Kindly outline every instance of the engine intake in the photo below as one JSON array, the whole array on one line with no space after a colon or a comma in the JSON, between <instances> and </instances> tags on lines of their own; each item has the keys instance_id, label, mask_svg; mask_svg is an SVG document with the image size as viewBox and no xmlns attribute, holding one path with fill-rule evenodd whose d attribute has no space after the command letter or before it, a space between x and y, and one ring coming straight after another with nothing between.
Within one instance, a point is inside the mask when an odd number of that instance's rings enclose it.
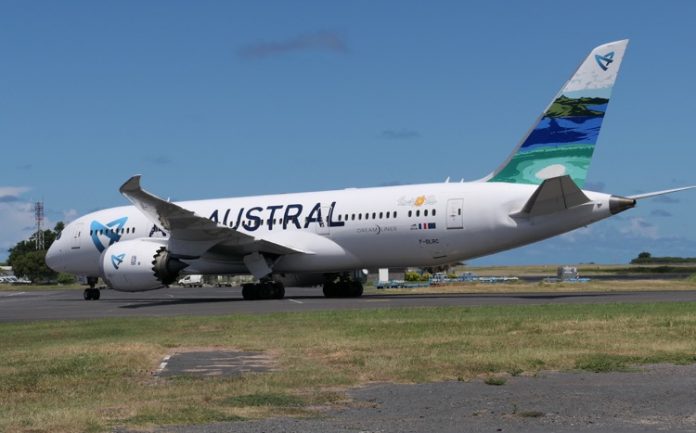
<instances>
[{"instance_id":1,"label":"engine intake","mask_svg":"<svg viewBox=\"0 0 696 433\"><path fill-rule=\"evenodd\" d=\"M128 241L118 242L108 247L101 256L101 276L108 286L115 290L130 292L153 290L167 286L176 280L180 271L188 265L170 256L165 244L151 241L138 239Z\"/></svg>"}]
</instances>

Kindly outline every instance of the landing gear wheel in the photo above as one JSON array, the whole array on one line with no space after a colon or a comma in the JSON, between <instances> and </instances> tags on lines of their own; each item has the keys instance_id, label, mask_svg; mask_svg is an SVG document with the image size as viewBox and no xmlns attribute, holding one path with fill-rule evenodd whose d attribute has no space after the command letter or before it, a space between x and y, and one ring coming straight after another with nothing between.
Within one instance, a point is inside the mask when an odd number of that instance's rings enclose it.
<instances>
[{"instance_id":1,"label":"landing gear wheel","mask_svg":"<svg viewBox=\"0 0 696 433\"><path fill-rule=\"evenodd\" d=\"M285 290L283 284L279 282L270 280L271 281L264 281L254 284L244 284L242 287L242 296L245 300L276 299L283 299L285 295Z\"/></svg>"},{"instance_id":2,"label":"landing gear wheel","mask_svg":"<svg viewBox=\"0 0 696 433\"><path fill-rule=\"evenodd\" d=\"M325 297L327 298L331 298L338 297L338 295L337 284L332 282L325 282L323 286L323 292Z\"/></svg>"},{"instance_id":3,"label":"landing gear wheel","mask_svg":"<svg viewBox=\"0 0 696 433\"><path fill-rule=\"evenodd\" d=\"M360 297L363 293L363 287L361 282L349 279L350 278L340 278L337 282L329 279L324 283L323 288L324 296L328 298L338 298L340 297L345 298Z\"/></svg>"},{"instance_id":4,"label":"landing gear wheel","mask_svg":"<svg viewBox=\"0 0 696 433\"><path fill-rule=\"evenodd\" d=\"M100 298L100 290L98 289L93 288L89 288L84 290L83 295L84 299L89 301L90 300L99 300Z\"/></svg>"},{"instance_id":5,"label":"landing gear wheel","mask_svg":"<svg viewBox=\"0 0 696 433\"><path fill-rule=\"evenodd\" d=\"M242 287L242 296L244 300L252 300L256 299L256 290L254 286L257 286L254 284L244 284Z\"/></svg>"},{"instance_id":6,"label":"landing gear wheel","mask_svg":"<svg viewBox=\"0 0 696 433\"><path fill-rule=\"evenodd\" d=\"M363 292L363 288L362 284L358 281L354 281L351 286L350 295L348 296L353 297L358 297L362 296Z\"/></svg>"},{"instance_id":7,"label":"landing gear wheel","mask_svg":"<svg viewBox=\"0 0 696 433\"><path fill-rule=\"evenodd\" d=\"M100 296L100 290L95 288L98 281L98 277L88 276L87 279L87 283L89 284L89 288L84 290L83 295L84 299L89 301L90 300L99 300Z\"/></svg>"}]
</instances>

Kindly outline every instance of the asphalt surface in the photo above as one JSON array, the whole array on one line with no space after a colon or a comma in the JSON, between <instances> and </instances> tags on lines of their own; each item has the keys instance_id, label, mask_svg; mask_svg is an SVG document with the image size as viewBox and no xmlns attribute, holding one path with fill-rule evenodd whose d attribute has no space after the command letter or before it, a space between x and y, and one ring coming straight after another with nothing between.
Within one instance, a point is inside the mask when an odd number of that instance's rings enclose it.
<instances>
[{"instance_id":1,"label":"asphalt surface","mask_svg":"<svg viewBox=\"0 0 696 433\"><path fill-rule=\"evenodd\" d=\"M262 352L250 352L207 350L176 353L166 356L156 372L156 376L163 377L190 376L195 377L238 376L247 373L258 373L274 370L273 360L269 355Z\"/></svg>"},{"instance_id":2,"label":"asphalt surface","mask_svg":"<svg viewBox=\"0 0 696 433\"><path fill-rule=\"evenodd\" d=\"M503 386L486 385L481 379L468 382L447 382L412 385L394 384L376 384L350 391L352 402L344 407L330 410L308 419L273 418L256 421L244 421L156 428L153 432L200 433L268 433L291 432L321 433L326 432L346 433L465 432L617 432L696 432L696 366L653 365L634 372L596 373L577 372L565 373L549 372L533 377L510 377Z\"/></svg>"},{"instance_id":3,"label":"asphalt surface","mask_svg":"<svg viewBox=\"0 0 696 433\"><path fill-rule=\"evenodd\" d=\"M239 288L206 287L202 288L171 288L148 292L130 293L102 290L100 301L84 301L80 290L15 292L0 292L0 322L72 319L89 319L109 317L148 317L222 315L244 313L260 313L352 309L429 306L527 305L536 304L592 303L691 302L696 302L696 291L647 291L605 293L597 292L575 292L492 294L371 294L359 298L347 299L324 298L319 288L286 288L286 298L282 300L243 301Z\"/></svg>"}]
</instances>

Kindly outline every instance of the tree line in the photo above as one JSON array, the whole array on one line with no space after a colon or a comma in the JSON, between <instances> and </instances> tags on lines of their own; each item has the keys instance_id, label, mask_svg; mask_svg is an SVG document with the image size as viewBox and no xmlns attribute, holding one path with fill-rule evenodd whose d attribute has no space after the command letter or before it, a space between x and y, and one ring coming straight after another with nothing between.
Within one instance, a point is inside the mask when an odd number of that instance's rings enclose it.
<instances>
[{"instance_id":1,"label":"tree line","mask_svg":"<svg viewBox=\"0 0 696 433\"><path fill-rule=\"evenodd\" d=\"M25 277L36 283L43 282L51 282L56 281L64 284L74 282L75 280L74 276L67 274L59 274L48 267L45 262L45 258L47 250L56 239L64 228L64 222L58 222L52 230L48 229L43 231L45 249L41 250L36 250L36 240L39 232L35 232L27 239L19 242L13 247L9 249L9 256L6 264L12 267L14 274L18 276Z\"/></svg>"},{"instance_id":2,"label":"tree line","mask_svg":"<svg viewBox=\"0 0 696 433\"><path fill-rule=\"evenodd\" d=\"M674 257L668 256L660 257L652 256L651 253L645 251L640 253L637 257L631 260L630 264L668 264L691 263L696 263L696 257Z\"/></svg>"}]
</instances>

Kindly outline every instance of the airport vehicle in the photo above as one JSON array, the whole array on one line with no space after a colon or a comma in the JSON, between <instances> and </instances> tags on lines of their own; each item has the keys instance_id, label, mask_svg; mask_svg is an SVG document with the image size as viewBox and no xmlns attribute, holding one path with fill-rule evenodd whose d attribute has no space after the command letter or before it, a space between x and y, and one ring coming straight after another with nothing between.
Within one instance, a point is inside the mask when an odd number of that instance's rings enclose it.
<instances>
[{"instance_id":1,"label":"airport vehicle","mask_svg":"<svg viewBox=\"0 0 696 433\"><path fill-rule=\"evenodd\" d=\"M85 299L98 299L97 280L100 276L111 289L136 292L162 288L176 281L183 273L208 274L252 274L259 282L243 286L244 299L283 298L285 285L322 285L326 297L353 297L362 295L363 268L433 266L474 258L535 242L582 227L634 207L638 200L691 188L687 187L626 197L582 189L611 94L628 43L627 39L598 46L587 56L508 157L497 169L478 181L425 184L177 202L169 202L142 189L139 175L131 177L119 190L133 205L93 212L69 223L47 253L46 262L52 269L86 276L91 287L85 291Z\"/></svg>"},{"instance_id":2,"label":"airport vehicle","mask_svg":"<svg viewBox=\"0 0 696 433\"><path fill-rule=\"evenodd\" d=\"M203 287L203 276L199 274L191 274L185 276L177 281L178 285L186 287Z\"/></svg>"},{"instance_id":3,"label":"airport vehicle","mask_svg":"<svg viewBox=\"0 0 696 433\"><path fill-rule=\"evenodd\" d=\"M13 284L18 285L28 285L32 284L32 281L26 278L16 278Z\"/></svg>"},{"instance_id":4,"label":"airport vehicle","mask_svg":"<svg viewBox=\"0 0 696 433\"><path fill-rule=\"evenodd\" d=\"M0 283L18 285L27 285L31 284L31 281L25 278L18 278L15 276L12 275L8 276L0 276Z\"/></svg>"}]
</instances>

